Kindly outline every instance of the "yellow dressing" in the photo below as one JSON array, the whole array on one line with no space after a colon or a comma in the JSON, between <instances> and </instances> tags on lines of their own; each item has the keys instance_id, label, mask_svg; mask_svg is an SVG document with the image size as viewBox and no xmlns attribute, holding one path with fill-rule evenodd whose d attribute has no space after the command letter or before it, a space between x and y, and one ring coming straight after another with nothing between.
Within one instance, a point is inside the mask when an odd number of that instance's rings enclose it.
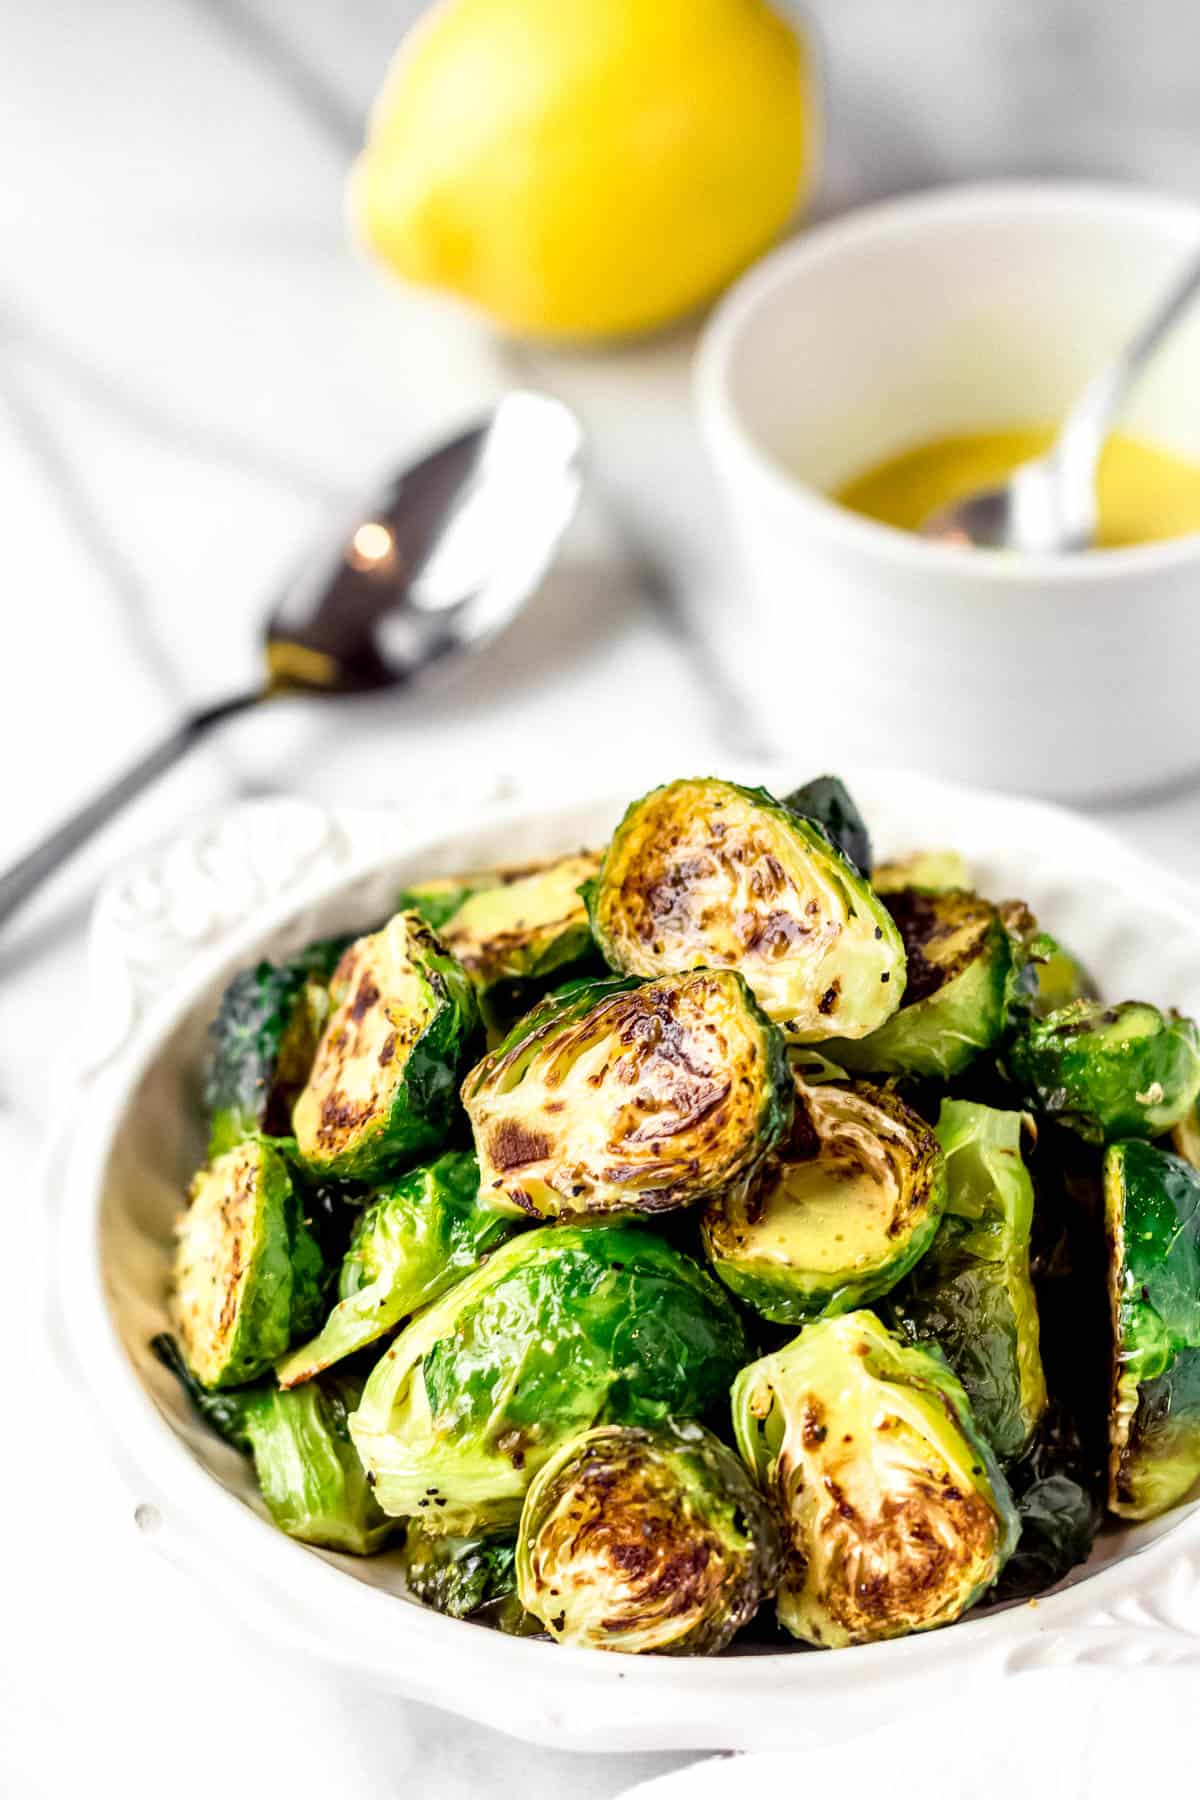
<instances>
[{"instance_id":1,"label":"yellow dressing","mask_svg":"<svg viewBox=\"0 0 1200 1800\"><path fill-rule=\"evenodd\" d=\"M937 509L977 489L1004 479L1022 462L1043 453L1053 440L1054 428L1047 426L944 437L918 446L870 468L842 487L834 496L842 506L880 522L914 532ZM1102 455L1098 476L1099 548L1118 548L1200 532L1200 464L1119 432L1111 437Z\"/></svg>"}]
</instances>

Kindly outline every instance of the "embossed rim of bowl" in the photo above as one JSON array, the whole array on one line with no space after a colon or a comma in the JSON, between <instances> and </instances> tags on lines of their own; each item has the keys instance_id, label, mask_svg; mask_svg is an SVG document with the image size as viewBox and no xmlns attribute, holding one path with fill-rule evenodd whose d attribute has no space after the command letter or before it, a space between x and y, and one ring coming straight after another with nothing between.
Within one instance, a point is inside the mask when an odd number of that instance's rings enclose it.
<instances>
[{"instance_id":1,"label":"embossed rim of bowl","mask_svg":"<svg viewBox=\"0 0 1200 1800\"><path fill-rule=\"evenodd\" d=\"M508 1638L445 1618L347 1576L322 1556L288 1539L225 1488L198 1462L150 1398L120 1342L99 1268L99 1218L106 1166L126 1106L172 1030L224 970L252 957L259 943L291 915L337 896L369 872L450 855L456 839L480 833L480 818L413 835L395 818L345 814L336 819L351 847L341 868L315 872L221 938L149 1007L130 1040L96 1081L73 1122L58 1193L58 1336L67 1335L75 1376L108 1425L135 1499L149 1500L166 1516L165 1552L218 1592L236 1613L282 1646L534 1742L593 1749L761 1748L826 1742L904 1707L909 1679L937 1675L948 1694L1006 1671L1061 1662L1110 1664L1130 1656L1200 1661L1200 1633L1174 1615L1182 1594L1200 1597L1200 1523L1191 1509L1161 1523L1084 1580L1028 1606L968 1618L952 1629L826 1656L785 1652L716 1659L626 1658ZM992 842L1008 854L1071 861L1074 880L1103 882L1124 894L1162 893L1151 911L1200 954L1197 895L1090 824L1058 809L918 777L850 775L870 814L889 793L892 812L916 820L918 839L952 841L951 828L923 831L920 821L957 817L962 847ZM524 821L561 824L564 845L578 836L586 806L546 812L526 805L489 812L486 834L506 844ZM1156 1627L1166 1643L1138 1644L1141 1627ZM589 810L615 818L625 797Z\"/></svg>"}]
</instances>

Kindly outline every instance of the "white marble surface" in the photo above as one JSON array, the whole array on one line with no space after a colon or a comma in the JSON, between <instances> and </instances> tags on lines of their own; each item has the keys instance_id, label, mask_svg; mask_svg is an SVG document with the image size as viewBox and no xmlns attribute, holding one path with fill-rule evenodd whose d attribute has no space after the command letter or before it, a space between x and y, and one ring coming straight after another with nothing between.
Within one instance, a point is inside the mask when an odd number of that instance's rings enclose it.
<instances>
[{"instance_id":1,"label":"white marble surface","mask_svg":"<svg viewBox=\"0 0 1200 1800\"><path fill-rule=\"evenodd\" d=\"M37 1162L85 1007L81 924L99 873L197 812L264 788L387 800L435 780L471 784L481 768L587 767L616 740L627 759L671 746L711 761L754 736L730 706L695 625L711 607L736 607L737 581L687 419L688 332L602 356L505 352L451 308L393 289L346 250L340 212L343 175L386 55L415 6L402 0L117 0L102 9L45 0L7 9L0 72L0 432L2 673L0 864L191 703L251 678L257 614L308 535L379 469L465 415L514 378L546 384L577 404L590 430L605 504L582 523L560 573L491 661L436 695L329 711L302 707L243 723L166 780L0 940L0 1138L10 1255L8 1433L0 1507L8 1573L0 1647L0 1790L18 1800L90 1787L137 1800L162 1793L420 1794L608 1797L681 1759L555 1757L293 1668L241 1640L139 1542L98 1440L47 1370L39 1336L41 1267L35 1213ZM939 0L821 0L832 104L826 207L970 173L1097 171L1200 192L1200 75L1190 1L989 0L954 8ZM1184 794L1116 816L1117 827L1186 872L1200 875L1200 802ZM671 576L668 599L652 598L610 529L615 511ZM797 762L831 760L797 730Z\"/></svg>"}]
</instances>

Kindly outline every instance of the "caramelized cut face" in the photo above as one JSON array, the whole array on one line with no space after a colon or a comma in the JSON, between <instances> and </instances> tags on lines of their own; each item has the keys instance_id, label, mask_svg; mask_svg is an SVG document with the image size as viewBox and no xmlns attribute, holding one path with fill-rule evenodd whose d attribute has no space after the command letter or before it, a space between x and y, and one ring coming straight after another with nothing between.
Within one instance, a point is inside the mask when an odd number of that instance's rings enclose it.
<instances>
[{"instance_id":1,"label":"caramelized cut face","mask_svg":"<svg viewBox=\"0 0 1200 1800\"><path fill-rule=\"evenodd\" d=\"M878 1028L899 1006L905 988L905 959L897 928L866 882L811 821L799 817L764 793L716 780L689 780L661 787L630 808L613 839L600 871L593 908L593 929L610 966L644 977L702 967L738 969L771 1019L798 1041L863 1036Z\"/></svg>"},{"instance_id":2,"label":"caramelized cut face","mask_svg":"<svg viewBox=\"0 0 1200 1800\"><path fill-rule=\"evenodd\" d=\"M285 1166L273 1148L252 1138L223 1154L199 1172L192 1185L188 1209L180 1220L174 1271L174 1309L183 1356L196 1379L206 1388L231 1386L254 1378L287 1348L292 1306L292 1273L286 1208L291 1190Z\"/></svg>"},{"instance_id":3,"label":"caramelized cut face","mask_svg":"<svg viewBox=\"0 0 1200 1800\"><path fill-rule=\"evenodd\" d=\"M389 1109L392 1094L403 1081L409 1053L429 1022L434 1007L421 974L408 953L407 935L393 923L380 932L357 941L346 951L334 974L330 991L335 1006L321 1040L310 1076L295 1110L293 1124L302 1153L332 1163L346 1155Z\"/></svg>"},{"instance_id":4,"label":"caramelized cut face","mask_svg":"<svg viewBox=\"0 0 1200 1800\"><path fill-rule=\"evenodd\" d=\"M775 1587L781 1549L775 1520L734 1454L701 1425L685 1422L654 1429L603 1425L569 1442L534 1479L523 1515L516 1562L522 1603L559 1642L630 1653L713 1653L724 1647Z\"/></svg>"},{"instance_id":5,"label":"caramelized cut face","mask_svg":"<svg viewBox=\"0 0 1200 1800\"><path fill-rule=\"evenodd\" d=\"M1016 1539L1016 1518L1002 1476L974 1430L961 1388L941 1361L892 1337L873 1314L857 1312L809 1326L785 1349L748 1367L734 1385L734 1412L739 1445L789 1525L789 1553L778 1603L780 1622L795 1635L815 1645L839 1647L898 1636L952 1622L992 1583Z\"/></svg>"},{"instance_id":6,"label":"caramelized cut face","mask_svg":"<svg viewBox=\"0 0 1200 1800\"><path fill-rule=\"evenodd\" d=\"M656 1212L682 1206L751 1170L784 1130L791 1114L791 1081L781 1038L758 1009L741 978L728 971L702 971L642 985L621 981L582 983L536 1008L468 1078L462 1091L480 1159L481 1191L509 1209L544 1218L612 1211Z\"/></svg>"},{"instance_id":7,"label":"caramelized cut face","mask_svg":"<svg viewBox=\"0 0 1200 1800\"><path fill-rule=\"evenodd\" d=\"M447 920L441 932L443 942L481 987L486 988L501 980L518 980L560 966L581 955L590 942L590 926L579 888L596 874L600 858L591 852L585 852L525 871L515 871L470 895Z\"/></svg>"},{"instance_id":8,"label":"caramelized cut face","mask_svg":"<svg viewBox=\"0 0 1200 1800\"><path fill-rule=\"evenodd\" d=\"M928 999L967 967L979 955L995 926L996 908L973 893L956 891L933 894L912 887L890 894L887 906L903 938L907 960L908 982L905 999L909 1005Z\"/></svg>"}]
</instances>

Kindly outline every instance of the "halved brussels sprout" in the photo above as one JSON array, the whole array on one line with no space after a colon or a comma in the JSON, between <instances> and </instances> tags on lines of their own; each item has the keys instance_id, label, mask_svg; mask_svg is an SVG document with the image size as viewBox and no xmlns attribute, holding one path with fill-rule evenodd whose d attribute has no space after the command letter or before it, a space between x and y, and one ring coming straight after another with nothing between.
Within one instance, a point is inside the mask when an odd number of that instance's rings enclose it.
<instances>
[{"instance_id":1,"label":"halved brussels sprout","mask_svg":"<svg viewBox=\"0 0 1200 1800\"><path fill-rule=\"evenodd\" d=\"M1200 1036L1194 1023L1174 1012L1164 1014L1152 1005L1133 1001L1110 1007L1081 999L1028 1024L1016 1036L1004 1055L1012 1079L1037 1108L1090 1142L1109 1142L1122 1137L1153 1138L1182 1121L1200 1095Z\"/></svg>"},{"instance_id":2,"label":"halved brussels sprout","mask_svg":"<svg viewBox=\"0 0 1200 1800\"><path fill-rule=\"evenodd\" d=\"M1200 1174L1180 1158L1135 1139L1109 1147L1105 1157L1104 1176L1107 1227L1110 1250L1110 1289L1115 1351L1110 1427L1109 1506L1113 1512L1131 1519L1153 1518L1184 1497L1200 1476Z\"/></svg>"},{"instance_id":3,"label":"halved brussels sprout","mask_svg":"<svg viewBox=\"0 0 1200 1800\"><path fill-rule=\"evenodd\" d=\"M842 853L864 879L870 880L872 865L872 846L867 827L853 799L838 776L826 775L814 779L789 793L782 802L789 810L820 825L829 839Z\"/></svg>"},{"instance_id":4,"label":"halved brussels sprout","mask_svg":"<svg viewBox=\"0 0 1200 1800\"><path fill-rule=\"evenodd\" d=\"M786 1129L792 1110L792 1084L783 1037L765 1017L742 978L731 970L700 970L644 984L621 978L569 984L532 1011L466 1079L462 1092L479 1156L482 1191L498 1209L548 1219L614 1212L657 1213L691 1204L750 1171Z\"/></svg>"},{"instance_id":5,"label":"halved brussels sprout","mask_svg":"<svg viewBox=\"0 0 1200 1800\"><path fill-rule=\"evenodd\" d=\"M905 990L903 942L890 917L862 877L819 827L795 814L764 791L714 779L692 779L658 788L629 808L611 841L589 900L594 935L609 965L624 973L650 977L697 968L735 968L743 975L769 1017L794 1039L812 1042L839 1035L858 1038L873 1032L895 1011Z\"/></svg>"},{"instance_id":6,"label":"halved brussels sprout","mask_svg":"<svg viewBox=\"0 0 1200 1800\"><path fill-rule=\"evenodd\" d=\"M934 893L911 887L888 894L886 902L902 937L907 957L908 981L901 1009L867 1039L836 1042L826 1047L830 1055L853 1072L899 1074L947 1079L965 1069L975 1056L995 1043L1005 1026L1009 988L1014 966L1012 941L999 910L975 894L957 890Z\"/></svg>"},{"instance_id":7,"label":"halved brussels sprout","mask_svg":"<svg viewBox=\"0 0 1200 1800\"><path fill-rule=\"evenodd\" d=\"M270 1367L286 1350L295 1336L311 1328L319 1314L325 1274L322 1256L304 1221L285 1163L275 1149L263 1140L251 1139L224 1154L197 1174L191 1188L188 1208L179 1221L173 1276L174 1304L183 1351L190 1369L205 1388L227 1387L250 1381Z\"/></svg>"},{"instance_id":8,"label":"halved brussels sprout","mask_svg":"<svg viewBox=\"0 0 1200 1800\"><path fill-rule=\"evenodd\" d=\"M891 1297L888 1312L899 1330L913 1341L936 1343L963 1384L978 1426L1001 1460L1018 1457L1027 1446L1046 1408L1047 1395L1039 1348L1039 1319L1030 1270L1030 1242L1035 1191L1021 1154L1023 1115L962 1101L944 1100L936 1132L945 1155L948 1184L946 1211L928 1253Z\"/></svg>"},{"instance_id":9,"label":"halved brussels sprout","mask_svg":"<svg viewBox=\"0 0 1200 1800\"><path fill-rule=\"evenodd\" d=\"M209 1156L213 1159L258 1131L278 1136L288 1131L292 1106L307 1080L328 1010L328 982L349 940L343 937L319 942L278 966L265 960L236 974L225 989L209 1031L211 1051L205 1072L203 1098L210 1120Z\"/></svg>"},{"instance_id":10,"label":"halved brussels sprout","mask_svg":"<svg viewBox=\"0 0 1200 1800\"><path fill-rule=\"evenodd\" d=\"M595 853L583 852L524 871L513 871L467 896L441 927L442 940L484 993L503 982L537 980L576 961L592 947L592 935L580 887L594 876L601 860Z\"/></svg>"},{"instance_id":11,"label":"halved brussels sprout","mask_svg":"<svg viewBox=\"0 0 1200 1800\"><path fill-rule=\"evenodd\" d=\"M486 1253L512 1233L512 1222L480 1203L478 1163L470 1152L447 1152L432 1164L413 1170L375 1195L358 1217L339 1279L339 1299L316 1339L291 1352L275 1369L281 1387L292 1387L392 1331L403 1320L449 1288L479 1263Z\"/></svg>"},{"instance_id":12,"label":"halved brussels sprout","mask_svg":"<svg viewBox=\"0 0 1200 1800\"><path fill-rule=\"evenodd\" d=\"M379 1550L395 1529L395 1522L380 1510L349 1437L347 1419L361 1392L361 1383L333 1377L288 1394L266 1383L225 1393L210 1393L196 1382L170 1336L160 1336L151 1342L158 1357L180 1380L201 1417L238 1449L252 1456L263 1500L276 1526L302 1542L363 1556Z\"/></svg>"},{"instance_id":13,"label":"halved brussels sprout","mask_svg":"<svg viewBox=\"0 0 1200 1800\"><path fill-rule=\"evenodd\" d=\"M539 1618L556 1642L626 1653L713 1654L725 1648L777 1587L782 1557L780 1533L769 1508L733 1452L699 1423L666 1421L654 1428L602 1425L564 1443L533 1479L522 1510L516 1557L519 1597L526 1611Z\"/></svg>"},{"instance_id":14,"label":"halved brussels sprout","mask_svg":"<svg viewBox=\"0 0 1200 1800\"><path fill-rule=\"evenodd\" d=\"M301 1160L314 1172L339 1178L372 1179L443 1141L454 1112L456 1079L473 1048L478 1030L478 1008L470 979L416 913L396 914L382 929L353 943L339 962L329 989L333 1010L318 1047L312 1071L293 1112L293 1127Z\"/></svg>"},{"instance_id":15,"label":"halved brussels sprout","mask_svg":"<svg viewBox=\"0 0 1200 1800\"><path fill-rule=\"evenodd\" d=\"M888 1292L924 1254L936 1234L946 1195L944 1160L935 1135L925 1121L890 1091L863 1084L822 1083L809 1089L798 1085L795 1121L786 1146L749 1180L723 1190L706 1204L700 1220L705 1248L716 1274L736 1295L771 1320L792 1324L853 1309Z\"/></svg>"},{"instance_id":16,"label":"halved brussels sprout","mask_svg":"<svg viewBox=\"0 0 1200 1800\"><path fill-rule=\"evenodd\" d=\"M524 1611L517 1594L515 1562L517 1542L512 1535L485 1537L459 1537L433 1534L415 1520L408 1523L401 1560L409 1593L423 1604L452 1618L472 1620L511 1635L535 1635L542 1627Z\"/></svg>"},{"instance_id":17,"label":"halved brussels sprout","mask_svg":"<svg viewBox=\"0 0 1200 1800\"><path fill-rule=\"evenodd\" d=\"M1032 1010L1040 1019L1077 999L1098 1000L1098 989L1087 972L1070 951L1052 939L1046 938L1046 955L1031 962Z\"/></svg>"},{"instance_id":18,"label":"halved brussels sprout","mask_svg":"<svg viewBox=\"0 0 1200 1800\"><path fill-rule=\"evenodd\" d=\"M734 1425L741 1454L786 1523L790 1546L777 1605L781 1625L814 1646L839 1647L900 1636L951 1622L991 1587L1017 1540L1017 1519L1007 1484L972 1418L963 1388L939 1353L899 1342L871 1312L858 1312L810 1324L785 1348L743 1369L733 1388Z\"/></svg>"},{"instance_id":19,"label":"halved brussels sprout","mask_svg":"<svg viewBox=\"0 0 1200 1800\"><path fill-rule=\"evenodd\" d=\"M514 1528L529 1481L564 1439L599 1422L654 1424L669 1416L703 1416L723 1395L745 1355L742 1328L729 1299L701 1268L657 1236L637 1226L547 1227L519 1235L407 1326L372 1372L350 1429L382 1507L394 1515L417 1516L434 1532L468 1536Z\"/></svg>"},{"instance_id":20,"label":"halved brussels sprout","mask_svg":"<svg viewBox=\"0 0 1200 1800\"><path fill-rule=\"evenodd\" d=\"M395 896L393 912L416 911L426 924L439 933L446 922L466 900L482 889L495 885L502 878L499 870L431 878L403 889Z\"/></svg>"},{"instance_id":21,"label":"halved brussels sprout","mask_svg":"<svg viewBox=\"0 0 1200 1800\"><path fill-rule=\"evenodd\" d=\"M887 895L911 888L931 894L955 890L969 891L972 887L971 872L965 859L955 850L933 850L913 853L903 858L889 860L875 866L872 876L872 886L878 895Z\"/></svg>"}]
</instances>

